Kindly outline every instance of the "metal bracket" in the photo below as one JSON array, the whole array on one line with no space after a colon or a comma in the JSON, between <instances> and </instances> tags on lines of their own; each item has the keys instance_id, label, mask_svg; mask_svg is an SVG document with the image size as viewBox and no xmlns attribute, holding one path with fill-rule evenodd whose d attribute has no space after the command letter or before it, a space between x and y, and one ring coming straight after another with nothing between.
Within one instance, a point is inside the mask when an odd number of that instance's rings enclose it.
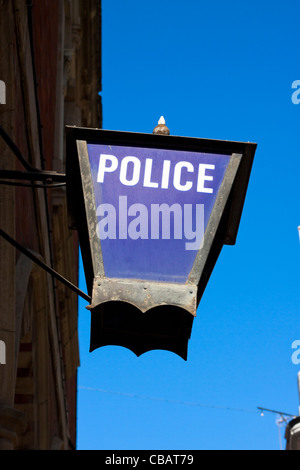
<instances>
[{"instance_id":1,"label":"metal bracket","mask_svg":"<svg viewBox=\"0 0 300 470\"><path fill-rule=\"evenodd\" d=\"M45 171L34 167L25 159L20 150L3 128L0 124L0 135L15 155L19 161L22 165L27 171L9 170L0 170L0 178L7 180L18 180L41 181L49 185L52 185L52 183L57 183L66 184L66 174L59 173L52 171ZM0 184L5 184L5 181L1 181ZM6 184L12 184L11 182Z\"/></svg>"},{"instance_id":2,"label":"metal bracket","mask_svg":"<svg viewBox=\"0 0 300 470\"><path fill-rule=\"evenodd\" d=\"M65 278L43 262L30 251L21 245L15 240L7 234L7 233L0 229L0 235L8 242L21 252L27 256L38 265L47 272L53 276L72 290L77 294L89 302L91 302L91 297L87 295Z\"/></svg>"},{"instance_id":3,"label":"metal bracket","mask_svg":"<svg viewBox=\"0 0 300 470\"><path fill-rule=\"evenodd\" d=\"M44 182L48 184L57 183L66 183L66 174L54 172L55 171L45 171L41 170L36 172L25 171L11 170L0 170L0 178L2 179L15 180L40 181Z\"/></svg>"}]
</instances>

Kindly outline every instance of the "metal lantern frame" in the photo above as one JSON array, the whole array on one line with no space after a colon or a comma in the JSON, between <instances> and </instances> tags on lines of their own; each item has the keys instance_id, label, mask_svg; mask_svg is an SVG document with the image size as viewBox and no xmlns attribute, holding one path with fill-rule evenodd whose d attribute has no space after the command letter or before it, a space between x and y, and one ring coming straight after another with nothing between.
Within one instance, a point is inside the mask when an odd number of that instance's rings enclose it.
<instances>
[{"instance_id":1,"label":"metal lantern frame","mask_svg":"<svg viewBox=\"0 0 300 470\"><path fill-rule=\"evenodd\" d=\"M236 240L256 147L256 143L226 141L167 135L159 135L85 128L66 126L67 165L66 169L68 208L70 220L70 226L78 231L88 292L92 299L90 309L96 311L101 306L118 303L118 309L130 305L142 315L165 306L183 310L195 318L198 306L223 245L234 245ZM105 275L100 238L97 234L97 222L95 198L87 147L90 143L95 144L186 151L230 156L229 162L204 234L204 243L195 256L195 261L185 284L165 282L147 281L140 279L109 278ZM138 355L148 346L138 348L125 344ZM105 340L103 344L109 344ZM180 355L185 356L184 352Z\"/></svg>"}]
</instances>

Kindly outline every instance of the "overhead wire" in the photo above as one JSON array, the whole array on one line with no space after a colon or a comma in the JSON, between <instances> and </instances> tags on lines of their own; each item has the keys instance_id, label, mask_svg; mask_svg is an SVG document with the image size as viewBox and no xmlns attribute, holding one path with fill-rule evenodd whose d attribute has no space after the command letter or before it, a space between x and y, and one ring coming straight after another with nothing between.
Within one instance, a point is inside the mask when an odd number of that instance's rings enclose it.
<instances>
[{"instance_id":1,"label":"overhead wire","mask_svg":"<svg viewBox=\"0 0 300 470\"><path fill-rule=\"evenodd\" d=\"M150 396L146 396L133 393L120 392L116 391L103 389L84 386L78 386L78 389L97 392L122 396L137 399L148 400L162 402L179 405L207 408L221 410L249 413L253 413L257 414L258 412L257 410L253 410L223 406L209 404L205 404L196 402L191 402L187 401L170 399L166 398L162 398Z\"/></svg>"}]
</instances>

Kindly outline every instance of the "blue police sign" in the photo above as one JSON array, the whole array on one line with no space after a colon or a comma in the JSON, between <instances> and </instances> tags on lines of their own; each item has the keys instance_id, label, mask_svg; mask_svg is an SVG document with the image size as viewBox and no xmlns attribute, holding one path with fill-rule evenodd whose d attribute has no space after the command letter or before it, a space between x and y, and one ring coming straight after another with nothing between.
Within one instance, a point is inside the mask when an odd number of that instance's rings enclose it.
<instances>
[{"instance_id":1,"label":"blue police sign","mask_svg":"<svg viewBox=\"0 0 300 470\"><path fill-rule=\"evenodd\" d=\"M88 144L87 147L95 198L98 232L101 243L105 275L110 278L138 279L165 282L186 283L197 253L203 241L203 236L230 159L229 155L219 155L163 149Z\"/></svg>"},{"instance_id":2,"label":"blue police sign","mask_svg":"<svg viewBox=\"0 0 300 470\"><path fill-rule=\"evenodd\" d=\"M198 304L219 253L224 243L234 244L236 236L256 145L159 135L128 133L67 127L67 169L69 210L79 234L89 291L92 297L92 322L91 349L107 344L120 344L130 348L138 355L150 349L160 348L169 349L186 358L187 343ZM176 317L178 326L170 341L163 341L169 323L174 323ZM181 323L186 325L186 332L178 338ZM160 329L164 333L157 339ZM106 334L104 324L109 325Z\"/></svg>"}]
</instances>

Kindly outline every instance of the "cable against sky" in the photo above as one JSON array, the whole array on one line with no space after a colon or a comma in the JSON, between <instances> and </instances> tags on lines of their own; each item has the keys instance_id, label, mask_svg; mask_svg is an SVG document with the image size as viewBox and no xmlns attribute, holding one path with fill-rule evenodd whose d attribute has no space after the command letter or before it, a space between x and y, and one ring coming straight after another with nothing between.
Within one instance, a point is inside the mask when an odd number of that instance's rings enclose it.
<instances>
[{"instance_id":1,"label":"cable against sky","mask_svg":"<svg viewBox=\"0 0 300 470\"><path fill-rule=\"evenodd\" d=\"M139 399L157 401L164 402L181 405L199 407L215 409L231 411L250 413L258 413L258 410L251 410L214 405L197 403L195 402L191 402L164 398L140 395L132 393L121 392L115 391L96 388L84 386L78 386L79 389L84 390L98 392L102 393L113 394L126 397Z\"/></svg>"}]
</instances>

